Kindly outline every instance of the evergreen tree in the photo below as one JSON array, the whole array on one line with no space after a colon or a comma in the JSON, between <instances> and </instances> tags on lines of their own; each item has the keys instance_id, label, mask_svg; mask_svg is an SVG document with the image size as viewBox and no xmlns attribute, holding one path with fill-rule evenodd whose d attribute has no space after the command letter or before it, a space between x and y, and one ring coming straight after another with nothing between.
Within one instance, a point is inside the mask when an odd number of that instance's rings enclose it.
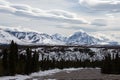
<instances>
[{"instance_id":1,"label":"evergreen tree","mask_svg":"<svg viewBox=\"0 0 120 80\"><path fill-rule=\"evenodd\" d=\"M2 61L3 67L4 75L8 75L8 54L7 49L5 49L2 51L3 55Z\"/></svg>"},{"instance_id":2,"label":"evergreen tree","mask_svg":"<svg viewBox=\"0 0 120 80\"><path fill-rule=\"evenodd\" d=\"M31 51L28 47L26 50L26 61L25 72L26 74L30 74L32 71L32 65L31 67L32 63L32 56Z\"/></svg>"},{"instance_id":3,"label":"evergreen tree","mask_svg":"<svg viewBox=\"0 0 120 80\"><path fill-rule=\"evenodd\" d=\"M113 65L114 63L113 68L113 73L118 74L120 74L120 58L118 53L117 52L115 59L114 58L114 62Z\"/></svg>"},{"instance_id":4,"label":"evergreen tree","mask_svg":"<svg viewBox=\"0 0 120 80\"><path fill-rule=\"evenodd\" d=\"M18 46L15 42L14 44L14 51L15 49L14 54L15 52L14 56L15 54L15 60L17 64L18 58Z\"/></svg>"},{"instance_id":5,"label":"evergreen tree","mask_svg":"<svg viewBox=\"0 0 120 80\"><path fill-rule=\"evenodd\" d=\"M18 50L16 42L15 44L14 41L12 41L9 48L9 59L8 57L9 63L9 75L14 75L16 71L17 62L18 58Z\"/></svg>"},{"instance_id":6,"label":"evergreen tree","mask_svg":"<svg viewBox=\"0 0 120 80\"><path fill-rule=\"evenodd\" d=\"M106 57L105 55L105 59L103 63L103 73L111 73L111 55L109 53Z\"/></svg>"},{"instance_id":7,"label":"evergreen tree","mask_svg":"<svg viewBox=\"0 0 120 80\"><path fill-rule=\"evenodd\" d=\"M19 58L17 68L17 74L25 74L25 66L26 56L23 54L19 54Z\"/></svg>"},{"instance_id":8,"label":"evergreen tree","mask_svg":"<svg viewBox=\"0 0 120 80\"><path fill-rule=\"evenodd\" d=\"M36 49L33 55L32 62L32 68L33 72L35 72L39 70L39 55L36 51Z\"/></svg>"}]
</instances>

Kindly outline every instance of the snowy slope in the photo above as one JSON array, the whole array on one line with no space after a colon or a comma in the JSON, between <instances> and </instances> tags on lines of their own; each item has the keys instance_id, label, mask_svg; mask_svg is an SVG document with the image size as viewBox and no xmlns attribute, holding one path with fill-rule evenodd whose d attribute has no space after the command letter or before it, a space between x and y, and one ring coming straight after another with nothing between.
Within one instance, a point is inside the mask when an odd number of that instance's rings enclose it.
<instances>
[{"instance_id":1,"label":"snowy slope","mask_svg":"<svg viewBox=\"0 0 120 80\"><path fill-rule=\"evenodd\" d=\"M117 40L114 36L110 36L100 33L96 32L91 34L92 33L88 33L82 30L81 30L77 32L76 32L72 35L69 37L67 42L70 44L71 44L75 45L73 44L78 45L116 45L120 44L120 40L119 42L120 37L119 40L117 36Z\"/></svg>"},{"instance_id":2,"label":"snowy slope","mask_svg":"<svg viewBox=\"0 0 120 80\"><path fill-rule=\"evenodd\" d=\"M73 44L83 44L81 45L88 44L96 44L101 41L99 39L94 37L83 31L78 31L80 32L75 32L73 35L68 38L68 43Z\"/></svg>"},{"instance_id":3,"label":"snowy slope","mask_svg":"<svg viewBox=\"0 0 120 80\"><path fill-rule=\"evenodd\" d=\"M59 44L59 41L52 38L53 37L49 35L44 33L28 32L19 32L17 31L18 32L15 31L10 32L12 31L6 31L9 33L14 36L18 38L19 40L24 41L31 43L38 44Z\"/></svg>"},{"instance_id":4,"label":"snowy slope","mask_svg":"<svg viewBox=\"0 0 120 80\"><path fill-rule=\"evenodd\" d=\"M110 36L109 34L109 36L105 34L100 33L96 32L95 32L91 34L92 36L100 40L102 42L99 44L109 44L114 45L119 44L119 40L117 40L117 38L113 36ZM119 39L120 39L120 38L119 37Z\"/></svg>"},{"instance_id":5,"label":"snowy slope","mask_svg":"<svg viewBox=\"0 0 120 80\"><path fill-rule=\"evenodd\" d=\"M36 72L32 73L29 75L20 75L10 76L6 76L0 77L0 80L28 80L32 78L34 78L36 79L31 79L34 80L39 80L35 78L36 77L40 76L38 77L47 76L60 72L64 72L62 71L69 73L67 72L74 71L85 69L89 69L89 68L66 68L64 69L55 69L43 71ZM57 80L55 79L43 79L46 80ZM98 68L96 68L96 69L100 69ZM90 70L91 69L93 68L90 68ZM94 68L94 69L95 69L95 68Z\"/></svg>"},{"instance_id":6,"label":"snowy slope","mask_svg":"<svg viewBox=\"0 0 120 80\"><path fill-rule=\"evenodd\" d=\"M63 44L61 45L66 44L60 40L62 40L60 36L59 35L59 39L55 38L55 35L51 36L45 33L42 33L34 31L28 30L23 28L23 30L20 28L15 29L17 28L7 28L9 27L1 29L3 30L7 33L15 37L19 40L26 43L23 44L30 43L35 45L44 44L51 44L56 45ZM14 38L13 40L16 42L17 42Z\"/></svg>"},{"instance_id":7,"label":"snowy slope","mask_svg":"<svg viewBox=\"0 0 120 80\"><path fill-rule=\"evenodd\" d=\"M2 30L0 30L0 44L8 44L13 40L14 40L19 44L24 44L24 42L23 42L14 36Z\"/></svg>"},{"instance_id":8,"label":"snowy slope","mask_svg":"<svg viewBox=\"0 0 120 80\"><path fill-rule=\"evenodd\" d=\"M62 35L57 33L53 35L52 34L52 38L56 40L63 41L61 42L66 42L67 41L67 37L65 37Z\"/></svg>"}]
</instances>

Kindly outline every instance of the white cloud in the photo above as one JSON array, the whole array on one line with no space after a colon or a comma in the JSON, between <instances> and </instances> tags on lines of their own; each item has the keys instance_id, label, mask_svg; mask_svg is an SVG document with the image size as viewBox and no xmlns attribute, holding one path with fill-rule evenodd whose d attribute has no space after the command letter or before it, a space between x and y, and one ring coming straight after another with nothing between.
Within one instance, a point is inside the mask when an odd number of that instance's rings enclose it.
<instances>
[{"instance_id":1,"label":"white cloud","mask_svg":"<svg viewBox=\"0 0 120 80\"><path fill-rule=\"evenodd\" d=\"M120 0L79 0L80 5L81 5L90 9L99 11L112 12L120 12Z\"/></svg>"},{"instance_id":2,"label":"white cloud","mask_svg":"<svg viewBox=\"0 0 120 80\"><path fill-rule=\"evenodd\" d=\"M69 18L76 18L76 15L74 13L70 13L66 11L62 10L50 10L46 12L52 14L53 14L57 16L59 16L63 17L61 16L65 17L65 16Z\"/></svg>"},{"instance_id":3,"label":"white cloud","mask_svg":"<svg viewBox=\"0 0 120 80\"><path fill-rule=\"evenodd\" d=\"M4 0L0 0L0 5L6 6L10 5L10 3Z\"/></svg>"},{"instance_id":4,"label":"white cloud","mask_svg":"<svg viewBox=\"0 0 120 80\"><path fill-rule=\"evenodd\" d=\"M13 8L8 6L1 6L0 4L0 12L3 13L11 13L11 14L15 12L16 9Z\"/></svg>"},{"instance_id":5,"label":"white cloud","mask_svg":"<svg viewBox=\"0 0 120 80\"><path fill-rule=\"evenodd\" d=\"M28 5L20 4L13 4L6 1L4 1L0 0L0 3L3 3L1 4L0 5L0 12L7 13L8 13L19 16L24 17L35 19L39 20L43 19L44 20L55 21L65 23L82 24L84 24L88 23L87 21L81 18L77 18L75 13L68 12L63 10L44 10L36 8L34 8Z\"/></svg>"},{"instance_id":6,"label":"white cloud","mask_svg":"<svg viewBox=\"0 0 120 80\"><path fill-rule=\"evenodd\" d=\"M18 10L22 10L29 11L31 10L31 7L27 5L23 4L13 4L9 5L13 8L14 8Z\"/></svg>"},{"instance_id":7,"label":"white cloud","mask_svg":"<svg viewBox=\"0 0 120 80\"><path fill-rule=\"evenodd\" d=\"M102 26L107 26L107 21L103 19L96 19L92 21L91 24L91 25Z\"/></svg>"}]
</instances>

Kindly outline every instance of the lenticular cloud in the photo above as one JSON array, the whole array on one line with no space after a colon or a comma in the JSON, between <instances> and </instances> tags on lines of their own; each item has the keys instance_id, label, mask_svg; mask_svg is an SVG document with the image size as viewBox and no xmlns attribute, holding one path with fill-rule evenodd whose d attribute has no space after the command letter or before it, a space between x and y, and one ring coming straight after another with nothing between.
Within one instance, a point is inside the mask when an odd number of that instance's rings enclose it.
<instances>
[{"instance_id":1,"label":"lenticular cloud","mask_svg":"<svg viewBox=\"0 0 120 80\"><path fill-rule=\"evenodd\" d=\"M81 5L88 8L92 10L102 11L113 12L120 12L120 0L79 0L80 5Z\"/></svg>"},{"instance_id":2,"label":"lenticular cloud","mask_svg":"<svg viewBox=\"0 0 120 80\"><path fill-rule=\"evenodd\" d=\"M81 24L86 24L89 22L81 18L76 17L76 14L66 11L62 10L43 10L38 8L34 8L28 5L22 4L13 4L6 1L0 0L0 11L1 13L5 13L14 15L24 17L35 19L40 20L42 19L43 20L55 21L65 23Z\"/></svg>"}]
</instances>

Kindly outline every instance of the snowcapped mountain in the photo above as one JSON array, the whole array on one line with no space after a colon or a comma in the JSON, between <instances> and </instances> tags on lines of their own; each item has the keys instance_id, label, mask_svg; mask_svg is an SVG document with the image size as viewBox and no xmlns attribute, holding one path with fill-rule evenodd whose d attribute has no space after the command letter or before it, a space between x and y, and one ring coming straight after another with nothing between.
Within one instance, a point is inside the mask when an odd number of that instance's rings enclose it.
<instances>
[{"instance_id":1,"label":"snowcapped mountain","mask_svg":"<svg viewBox=\"0 0 120 80\"><path fill-rule=\"evenodd\" d=\"M103 45L108 44L114 45L119 44L119 40L118 40L113 36L108 36L108 35L96 32L95 32L91 34L92 36L100 40L102 42L97 43L100 44L105 44Z\"/></svg>"},{"instance_id":2,"label":"snowcapped mountain","mask_svg":"<svg viewBox=\"0 0 120 80\"><path fill-rule=\"evenodd\" d=\"M52 37L46 34L40 34L33 32L19 32L7 31L7 32L16 37L20 40L22 41L26 41L32 43L41 43L41 45L44 41L44 40L48 39L47 40L49 39L50 41L51 38Z\"/></svg>"},{"instance_id":3,"label":"snowcapped mountain","mask_svg":"<svg viewBox=\"0 0 120 80\"><path fill-rule=\"evenodd\" d=\"M92 44L90 45L94 44L98 44L96 43L100 42L100 40L94 37L83 31L78 31L80 32L75 32L73 35L68 38L68 43L73 44L83 44L81 45L87 44L89 45Z\"/></svg>"},{"instance_id":4,"label":"snowcapped mountain","mask_svg":"<svg viewBox=\"0 0 120 80\"><path fill-rule=\"evenodd\" d=\"M6 31L17 38L22 41L29 42L30 43L39 45L40 44L56 44L56 45L60 43L60 40L55 39L51 36L47 34L43 33L29 32L20 32L16 31L18 32L14 31Z\"/></svg>"},{"instance_id":5,"label":"snowcapped mountain","mask_svg":"<svg viewBox=\"0 0 120 80\"><path fill-rule=\"evenodd\" d=\"M66 43L63 41L61 41L66 39L63 37L65 39L62 39L62 35L58 34L60 35L57 34L53 35L52 36L45 33L42 33L34 31L29 30L22 28L14 28L6 27L7 28L2 27L4 28L0 27L0 28L4 33L8 33L4 35L7 35L5 36L10 35L10 38L9 38L5 37L9 40L10 39L10 41L6 41L3 43L7 43L7 44L11 42L13 40L19 44L21 44L22 41L22 44L32 44L36 45L43 44L49 44L60 45L58 44L62 45ZM4 39L2 36L0 37Z\"/></svg>"},{"instance_id":6,"label":"snowcapped mountain","mask_svg":"<svg viewBox=\"0 0 120 80\"><path fill-rule=\"evenodd\" d=\"M56 40L63 41L61 42L66 42L67 41L67 37L65 37L60 34L56 33L57 34L52 35L52 38Z\"/></svg>"},{"instance_id":7,"label":"snowcapped mountain","mask_svg":"<svg viewBox=\"0 0 120 80\"><path fill-rule=\"evenodd\" d=\"M24 44L25 43L14 36L8 33L3 30L0 30L0 44L8 44L13 40L20 44Z\"/></svg>"},{"instance_id":8,"label":"snowcapped mountain","mask_svg":"<svg viewBox=\"0 0 120 80\"><path fill-rule=\"evenodd\" d=\"M9 44L13 39L16 43L21 44L27 45L30 44L38 45L40 44L44 44L59 45L66 45L64 44L73 45L90 45L103 44L101 45L110 44L114 45L118 44L118 42L114 40L112 40L109 38L103 35L91 35L87 33L84 31L80 30L79 32L75 32L73 35L66 37L65 37L60 34L49 35L45 33L35 32L37 31L31 31L26 29L12 28L8 27L6 28L0 27L0 44Z\"/></svg>"}]
</instances>

